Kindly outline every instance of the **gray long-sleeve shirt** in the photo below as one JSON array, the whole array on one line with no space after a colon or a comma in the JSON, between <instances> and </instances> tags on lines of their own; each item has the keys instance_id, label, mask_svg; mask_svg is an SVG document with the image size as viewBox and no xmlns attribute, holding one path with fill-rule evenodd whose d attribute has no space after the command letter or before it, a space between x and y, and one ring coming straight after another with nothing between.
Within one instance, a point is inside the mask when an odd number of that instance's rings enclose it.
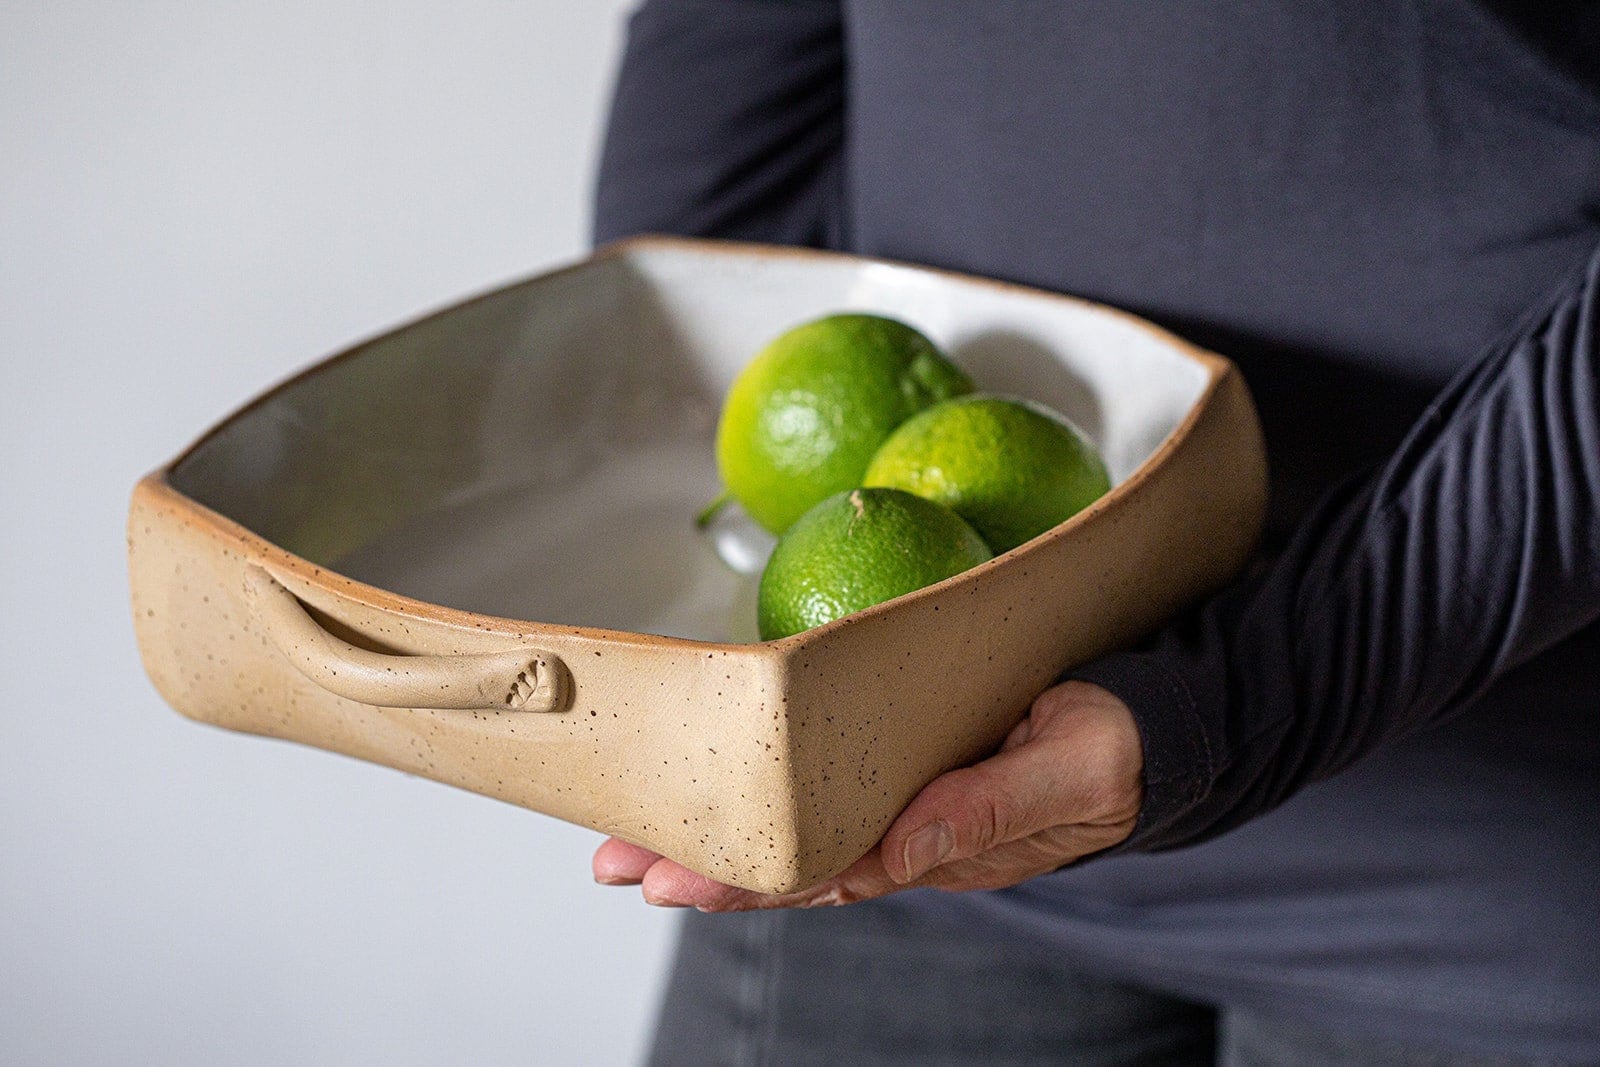
<instances>
[{"instance_id":1,"label":"gray long-sleeve shirt","mask_svg":"<svg viewBox=\"0 0 1600 1067\"><path fill-rule=\"evenodd\" d=\"M1600 3L1186 3L1121 0L650 0L633 19L600 178L597 236L663 231L823 245L1009 278L1130 307L1236 359L1257 396L1267 434L1275 491L1262 559L1243 579L1136 649L1077 671L1128 700L1145 739L1146 799L1135 836L1114 854L1001 893L931 901L929 907L977 909L1107 969L1194 996L1260 1005L1415 1040L1600 1063Z\"/></svg>"}]
</instances>

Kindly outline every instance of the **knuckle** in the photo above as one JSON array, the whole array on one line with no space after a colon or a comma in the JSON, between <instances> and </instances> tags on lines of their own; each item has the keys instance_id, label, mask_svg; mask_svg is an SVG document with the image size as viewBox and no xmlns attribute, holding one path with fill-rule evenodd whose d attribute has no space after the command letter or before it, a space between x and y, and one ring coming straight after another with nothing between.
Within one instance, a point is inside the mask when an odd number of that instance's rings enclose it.
<instances>
[{"instance_id":1,"label":"knuckle","mask_svg":"<svg viewBox=\"0 0 1600 1067\"><path fill-rule=\"evenodd\" d=\"M973 771L965 805L969 838L967 852L983 851L1008 839L1014 816L1014 805L1004 789L991 776Z\"/></svg>"}]
</instances>

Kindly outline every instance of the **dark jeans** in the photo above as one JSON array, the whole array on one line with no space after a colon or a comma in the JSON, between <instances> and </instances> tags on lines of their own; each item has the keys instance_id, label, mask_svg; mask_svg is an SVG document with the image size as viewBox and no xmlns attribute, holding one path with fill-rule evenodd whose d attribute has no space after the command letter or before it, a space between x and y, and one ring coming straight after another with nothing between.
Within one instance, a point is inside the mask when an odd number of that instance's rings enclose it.
<instances>
[{"instance_id":1,"label":"dark jeans","mask_svg":"<svg viewBox=\"0 0 1600 1067\"><path fill-rule=\"evenodd\" d=\"M958 924L917 907L914 898L894 898L842 908L726 915L687 913L650 1062L656 1065L922 1064L1227 1065L1238 1067L1295 1067L1299 1065L1457 1065L1505 1063L1362 1038L1355 1019L1349 1033L1331 1033L1288 1019L1193 1002L1075 970L1074 961L990 931L980 923Z\"/></svg>"}]
</instances>

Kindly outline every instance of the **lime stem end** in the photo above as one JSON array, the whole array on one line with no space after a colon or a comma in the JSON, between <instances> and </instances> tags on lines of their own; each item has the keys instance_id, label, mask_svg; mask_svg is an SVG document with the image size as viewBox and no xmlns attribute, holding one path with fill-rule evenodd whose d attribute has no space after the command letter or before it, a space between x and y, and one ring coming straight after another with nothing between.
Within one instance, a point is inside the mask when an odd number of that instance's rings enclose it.
<instances>
[{"instance_id":1,"label":"lime stem end","mask_svg":"<svg viewBox=\"0 0 1600 1067\"><path fill-rule=\"evenodd\" d=\"M695 516L695 528L702 529L707 527L721 510L734 500L733 496L730 490L725 489Z\"/></svg>"}]
</instances>

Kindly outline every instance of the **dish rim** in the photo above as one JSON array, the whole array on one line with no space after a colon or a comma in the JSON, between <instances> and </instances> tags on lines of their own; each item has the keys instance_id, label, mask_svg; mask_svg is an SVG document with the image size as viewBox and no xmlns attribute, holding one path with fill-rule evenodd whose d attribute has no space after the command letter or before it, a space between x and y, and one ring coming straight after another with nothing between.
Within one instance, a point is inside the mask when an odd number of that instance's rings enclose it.
<instances>
[{"instance_id":1,"label":"dish rim","mask_svg":"<svg viewBox=\"0 0 1600 1067\"><path fill-rule=\"evenodd\" d=\"M821 249L646 233L607 243L576 262L502 282L411 316L395 326L345 346L283 378L213 423L172 459L141 478L133 490L169 507L181 520L207 529L260 558L272 573L281 573L377 609L466 630L499 633L537 640L540 634L558 633L648 648L789 655L846 627L968 583L1030 555L1085 524L1120 509L1141 486L1151 480L1190 436L1223 384L1239 371L1230 361L1128 311L1099 302L1018 283L883 257ZM491 615L407 596L350 577L286 549L181 491L171 480L174 471L231 424L295 386L431 318L485 301L517 286L554 278L652 249L679 249L701 254L753 258L847 261L907 270L945 280L1070 305L1110 316L1155 337L1178 355L1202 367L1207 381L1181 420L1128 476L1089 506L1028 541L959 574L794 635L768 641L746 642L715 641Z\"/></svg>"}]
</instances>

